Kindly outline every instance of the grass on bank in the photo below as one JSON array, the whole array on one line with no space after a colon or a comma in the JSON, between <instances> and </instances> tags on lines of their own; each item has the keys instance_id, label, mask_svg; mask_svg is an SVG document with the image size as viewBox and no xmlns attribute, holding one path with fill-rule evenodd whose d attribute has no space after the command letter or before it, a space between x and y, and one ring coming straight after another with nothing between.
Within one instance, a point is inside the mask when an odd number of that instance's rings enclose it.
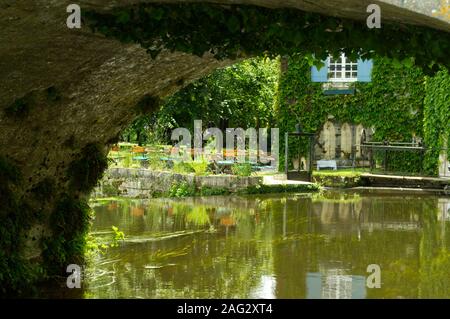
<instances>
[{"instance_id":1,"label":"grass on bank","mask_svg":"<svg viewBox=\"0 0 450 319\"><path fill-rule=\"evenodd\" d=\"M351 178L356 177L360 177L362 174L367 172L368 171L364 169L360 169L356 168L357 169L350 169L330 170L313 171L313 176L321 177L322 176L329 177L327 176L335 177L333 176L340 177L347 177Z\"/></svg>"}]
</instances>

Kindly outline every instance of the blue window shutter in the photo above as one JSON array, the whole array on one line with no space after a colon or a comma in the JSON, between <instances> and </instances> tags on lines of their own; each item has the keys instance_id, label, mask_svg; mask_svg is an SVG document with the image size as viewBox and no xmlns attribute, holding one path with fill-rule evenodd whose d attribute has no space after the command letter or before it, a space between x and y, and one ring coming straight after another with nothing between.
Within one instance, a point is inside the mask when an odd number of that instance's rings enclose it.
<instances>
[{"instance_id":1,"label":"blue window shutter","mask_svg":"<svg viewBox=\"0 0 450 319\"><path fill-rule=\"evenodd\" d=\"M358 62L358 81L361 82L371 82L371 77L373 65L373 60L364 60L359 59Z\"/></svg>"},{"instance_id":2,"label":"blue window shutter","mask_svg":"<svg viewBox=\"0 0 450 319\"><path fill-rule=\"evenodd\" d=\"M313 66L311 69L311 81L314 82L328 82L328 66L326 61L323 61L325 65L319 70L317 67Z\"/></svg>"}]
</instances>

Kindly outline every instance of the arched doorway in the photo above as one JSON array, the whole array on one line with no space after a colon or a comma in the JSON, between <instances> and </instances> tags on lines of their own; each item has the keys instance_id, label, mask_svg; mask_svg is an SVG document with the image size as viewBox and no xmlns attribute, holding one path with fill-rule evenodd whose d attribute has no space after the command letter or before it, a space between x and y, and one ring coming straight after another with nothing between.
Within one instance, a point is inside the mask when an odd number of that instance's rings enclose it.
<instances>
[{"instance_id":1,"label":"arched doorway","mask_svg":"<svg viewBox=\"0 0 450 319\"><path fill-rule=\"evenodd\" d=\"M350 159L352 154L352 131L350 126L348 123L344 123L341 128L341 157L345 159Z\"/></svg>"}]
</instances>

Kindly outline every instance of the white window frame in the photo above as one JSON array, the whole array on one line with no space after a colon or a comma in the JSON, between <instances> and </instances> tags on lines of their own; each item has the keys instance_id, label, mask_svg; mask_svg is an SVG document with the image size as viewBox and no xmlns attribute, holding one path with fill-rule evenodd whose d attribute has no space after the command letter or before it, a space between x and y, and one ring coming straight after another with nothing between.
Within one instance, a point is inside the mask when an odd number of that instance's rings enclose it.
<instances>
[{"instance_id":1,"label":"white window frame","mask_svg":"<svg viewBox=\"0 0 450 319\"><path fill-rule=\"evenodd\" d=\"M342 59L342 63L336 62L332 62L332 58L330 55L327 59L327 69L328 71L327 76L329 82L338 83L350 83L358 81L358 63L352 61L348 58L347 58L343 52L340 57ZM346 69L347 65L350 69L351 76L349 77L346 76L346 72L349 72ZM334 76L332 77L332 73ZM340 77L339 75L340 72Z\"/></svg>"}]
</instances>

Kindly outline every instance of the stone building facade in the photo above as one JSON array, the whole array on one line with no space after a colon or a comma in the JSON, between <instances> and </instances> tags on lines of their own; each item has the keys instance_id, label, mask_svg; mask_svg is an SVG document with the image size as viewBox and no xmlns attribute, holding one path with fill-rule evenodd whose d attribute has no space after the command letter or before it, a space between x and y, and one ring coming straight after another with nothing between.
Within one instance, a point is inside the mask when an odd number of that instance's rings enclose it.
<instances>
[{"instance_id":1,"label":"stone building facade","mask_svg":"<svg viewBox=\"0 0 450 319\"><path fill-rule=\"evenodd\" d=\"M348 123L340 123L329 119L323 126L317 138L314 149L314 160L336 160L339 167L365 166L369 164L365 155L360 146L364 134L366 141L370 141L373 134L372 128L367 128L360 124Z\"/></svg>"}]
</instances>

